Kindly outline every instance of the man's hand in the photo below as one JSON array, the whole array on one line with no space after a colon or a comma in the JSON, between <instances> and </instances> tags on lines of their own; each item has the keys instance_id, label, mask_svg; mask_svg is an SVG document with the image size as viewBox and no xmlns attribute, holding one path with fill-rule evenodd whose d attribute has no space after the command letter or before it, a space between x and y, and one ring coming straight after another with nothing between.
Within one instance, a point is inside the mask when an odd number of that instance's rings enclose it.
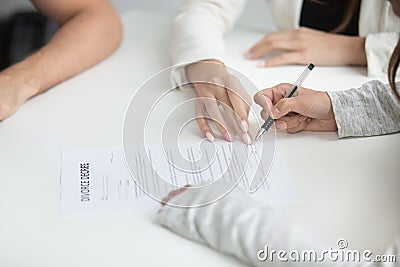
<instances>
[{"instance_id":1,"label":"man's hand","mask_svg":"<svg viewBox=\"0 0 400 267\"><path fill-rule=\"evenodd\" d=\"M293 86L290 84L280 84L274 87L265 89L256 94L254 97L255 102L262 107L261 115L265 120L270 114L275 120L275 126L279 129L284 129L289 133L295 133L303 130L310 131L336 131L337 127L332 107L331 101L327 93L312 90L300 87L292 98L284 98Z\"/></svg>"},{"instance_id":2,"label":"man's hand","mask_svg":"<svg viewBox=\"0 0 400 267\"><path fill-rule=\"evenodd\" d=\"M261 63L260 67L267 67L292 64L298 64L305 65L311 62L317 65L361 65L365 66L367 62L365 50L365 37L355 37L337 34L329 33L308 28L302 27L295 30L288 30L280 31L269 34L253 46L245 55L249 59L258 59L269 55L273 52L281 52L281 53Z\"/></svg>"},{"instance_id":3,"label":"man's hand","mask_svg":"<svg viewBox=\"0 0 400 267\"><path fill-rule=\"evenodd\" d=\"M251 98L240 82L238 78L228 73L223 63L206 61L202 62L194 63L186 67L187 76L192 83L199 96L196 103L195 110L197 122L204 136L213 142L215 135L209 124L209 120L213 120L216 127L224 139L229 142L233 141L235 135L238 134L242 141L247 144L252 144L252 138L249 132L248 116L251 104Z\"/></svg>"},{"instance_id":4,"label":"man's hand","mask_svg":"<svg viewBox=\"0 0 400 267\"><path fill-rule=\"evenodd\" d=\"M14 88L10 87L10 85L9 84L5 84L0 82L0 121L1 121L12 115L24 101L20 98L18 90Z\"/></svg>"},{"instance_id":5,"label":"man's hand","mask_svg":"<svg viewBox=\"0 0 400 267\"><path fill-rule=\"evenodd\" d=\"M2 121L10 116L15 113L18 108L28 99L33 95L37 93L35 90L36 86L28 79L21 79L21 77L16 77L13 73L20 71L14 66L0 73L0 121Z\"/></svg>"}]
</instances>

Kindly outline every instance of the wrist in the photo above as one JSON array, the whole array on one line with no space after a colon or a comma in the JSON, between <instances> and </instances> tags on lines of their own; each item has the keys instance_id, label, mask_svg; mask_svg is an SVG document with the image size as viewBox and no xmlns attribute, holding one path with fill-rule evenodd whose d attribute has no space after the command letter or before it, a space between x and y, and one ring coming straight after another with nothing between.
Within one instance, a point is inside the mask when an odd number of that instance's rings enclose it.
<instances>
[{"instance_id":1,"label":"wrist","mask_svg":"<svg viewBox=\"0 0 400 267\"><path fill-rule=\"evenodd\" d=\"M225 64L221 61L217 59L207 59L199 61L202 62L206 62L217 63L222 65L225 66Z\"/></svg>"},{"instance_id":2,"label":"wrist","mask_svg":"<svg viewBox=\"0 0 400 267\"><path fill-rule=\"evenodd\" d=\"M187 66L186 65L186 70L187 76L190 81L198 81L206 82L210 81L210 79L217 77L221 77L225 76L229 74L225 67L224 63L216 59L205 59L207 60L202 60L191 64Z\"/></svg>"},{"instance_id":3,"label":"wrist","mask_svg":"<svg viewBox=\"0 0 400 267\"><path fill-rule=\"evenodd\" d=\"M34 66L25 66L26 62L22 62L14 65L8 68L0 73L0 83L5 84L11 88L17 91L17 97L20 102L24 102L28 99L32 97L40 92L40 84L39 79L37 79L35 74L33 70L34 70Z\"/></svg>"},{"instance_id":4,"label":"wrist","mask_svg":"<svg viewBox=\"0 0 400 267\"><path fill-rule=\"evenodd\" d=\"M348 61L348 65L365 66L367 65L367 61L365 47L365 37L347 37L348 39L344 48L347 53L346 53Z\"/></svg>"}]
</instances>

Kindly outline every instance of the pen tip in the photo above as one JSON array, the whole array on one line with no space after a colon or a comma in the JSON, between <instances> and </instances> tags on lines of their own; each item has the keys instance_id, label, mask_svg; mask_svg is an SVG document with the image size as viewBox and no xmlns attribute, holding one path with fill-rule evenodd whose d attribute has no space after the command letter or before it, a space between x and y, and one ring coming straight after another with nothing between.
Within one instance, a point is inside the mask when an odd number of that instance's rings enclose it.
<instances>
[{"instance_id":1,"label":"pen tip","mask_svg":"<svg viewBox=\"0 0 400 267\"><path fill-rule=\"evenodd\" d=\"M314 69L313 68L316 66L312 63L310 63L308 67L308 68L310 71Z\"/></svg>"}]
</instances>

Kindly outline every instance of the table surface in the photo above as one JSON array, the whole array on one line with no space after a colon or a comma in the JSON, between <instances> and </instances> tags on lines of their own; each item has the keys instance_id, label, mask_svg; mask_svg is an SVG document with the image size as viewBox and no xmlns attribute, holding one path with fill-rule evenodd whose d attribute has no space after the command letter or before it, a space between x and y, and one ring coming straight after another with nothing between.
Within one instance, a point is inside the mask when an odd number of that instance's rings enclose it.
<instances>
[{"instance_id":1,"label":"table surface","mask_svg":"<svg viewBox=\"0 0 400 267\"><path fill-rule=\"evenodd\" d=\"M240 262L173 234L155 223L155 214L127 214L69 219L60 218L60 184L61 150L68 148L90 148L122 146L123 119L131 98L142 82L170 64L169 49L171 19L162 15L138 10L130 10L121 15L125 29L124 40L121 46L109 59L76 77L65 82L26 103L15 115L0 124L0 266L187 266L203 266L206 257L208 266L243 266ZM352 249L370 249L380 254L400 233L400 213L398 208L400 185L398 162L400 155L400 134L366 138L338 140L336 133L301 133L292 135L281 132L278 136L279 148L290 163L290 168L302 199L297 203L283 204L278 207L313 236L328 244L335 244L337 239L346 238ZM292 82L303 68L299 66L289 66L266 69L256 68L257 62L243 60L241 54L252 44L262 37L263 33L245 29L236 29L227 35L227 63L245 74L260 88L268 87L281 82ZM318 67L303 86L323 90L340 90L358 86L369 80L365 68L335 67Z\"/></svg>"}]
</instances>

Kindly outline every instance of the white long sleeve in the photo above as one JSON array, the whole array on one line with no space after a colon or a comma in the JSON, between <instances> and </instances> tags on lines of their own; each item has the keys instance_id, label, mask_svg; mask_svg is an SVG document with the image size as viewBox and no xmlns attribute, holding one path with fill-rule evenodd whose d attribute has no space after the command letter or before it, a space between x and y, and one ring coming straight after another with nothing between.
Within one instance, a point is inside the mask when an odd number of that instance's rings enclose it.
<instances>
[{"instance_id":1,"label":"white long sleeve","mask_svg":"<svg viewBox=\"0 0 400 267\"><path fill-rule=\"evenodd\" d=\"M174 20L173 27L172 50L172 58L174 64L189 63L200 60L209 59L218 59L222 61L224 57L224 48L223 35L232 27L243 10L246 0L189 0L182 6Z\"/></svg>"},{"instance_id":2,"label":"white long sleeve","mask_svg":"<svg viewBox=\"0 0 400 267\"><path fill-rule=\"evenodd\" d=\"M256 202L241 189L236 188L221 200L205 207L185 209L166 206L158 215L158 222L178 234L211 247L219 251L231 255L252 266L354 266L380 266L363 263L338 263L327 260L323 262L306 262L302 264L293 261L283 262L276 260L272 261L260 261L257 257L258 252L268 245L269 249L290 251L295 250L301 252L305 250L314 250L318 253L327 248L319 245L297 227L289 222L286 217L269 207ZM187 205L194 203L205 203L211 200L215 195L222 194L231 187L223 182L218 182L201 191L195 191L188 190L174 197L172 201L174 204ZM398 244L386 252L400 257L400 248ZM382 266L399 266L394 264Z\"/></svg>"},{"instance_id":3,"label":"white long sleeve","mask_svg":"<svg viewBox=\"0 0 400 267\"><path fill-rule=\"evenodd\" d=\"M368 34L366 37L365 48L367 60L367 68L368 76L376 77L381 76L387 75L389 62L392 53L399 39L399 34L395 32L387 32L383 33Z\"/></svg>"},{"instance_id":4,"label":"white long sleeve","mask_svg":"<svg viewBox=\"0 0 400 267\"><path fill-rule=\"evenodd\" d=\"M359 24L359 35L366 37L365 49L366 51L368 76L382 76L387 75L388 63L395 46L399 40L400 20L394 13L389 1L362 0L361 4Z\"/></svg>"}]
</instances>

